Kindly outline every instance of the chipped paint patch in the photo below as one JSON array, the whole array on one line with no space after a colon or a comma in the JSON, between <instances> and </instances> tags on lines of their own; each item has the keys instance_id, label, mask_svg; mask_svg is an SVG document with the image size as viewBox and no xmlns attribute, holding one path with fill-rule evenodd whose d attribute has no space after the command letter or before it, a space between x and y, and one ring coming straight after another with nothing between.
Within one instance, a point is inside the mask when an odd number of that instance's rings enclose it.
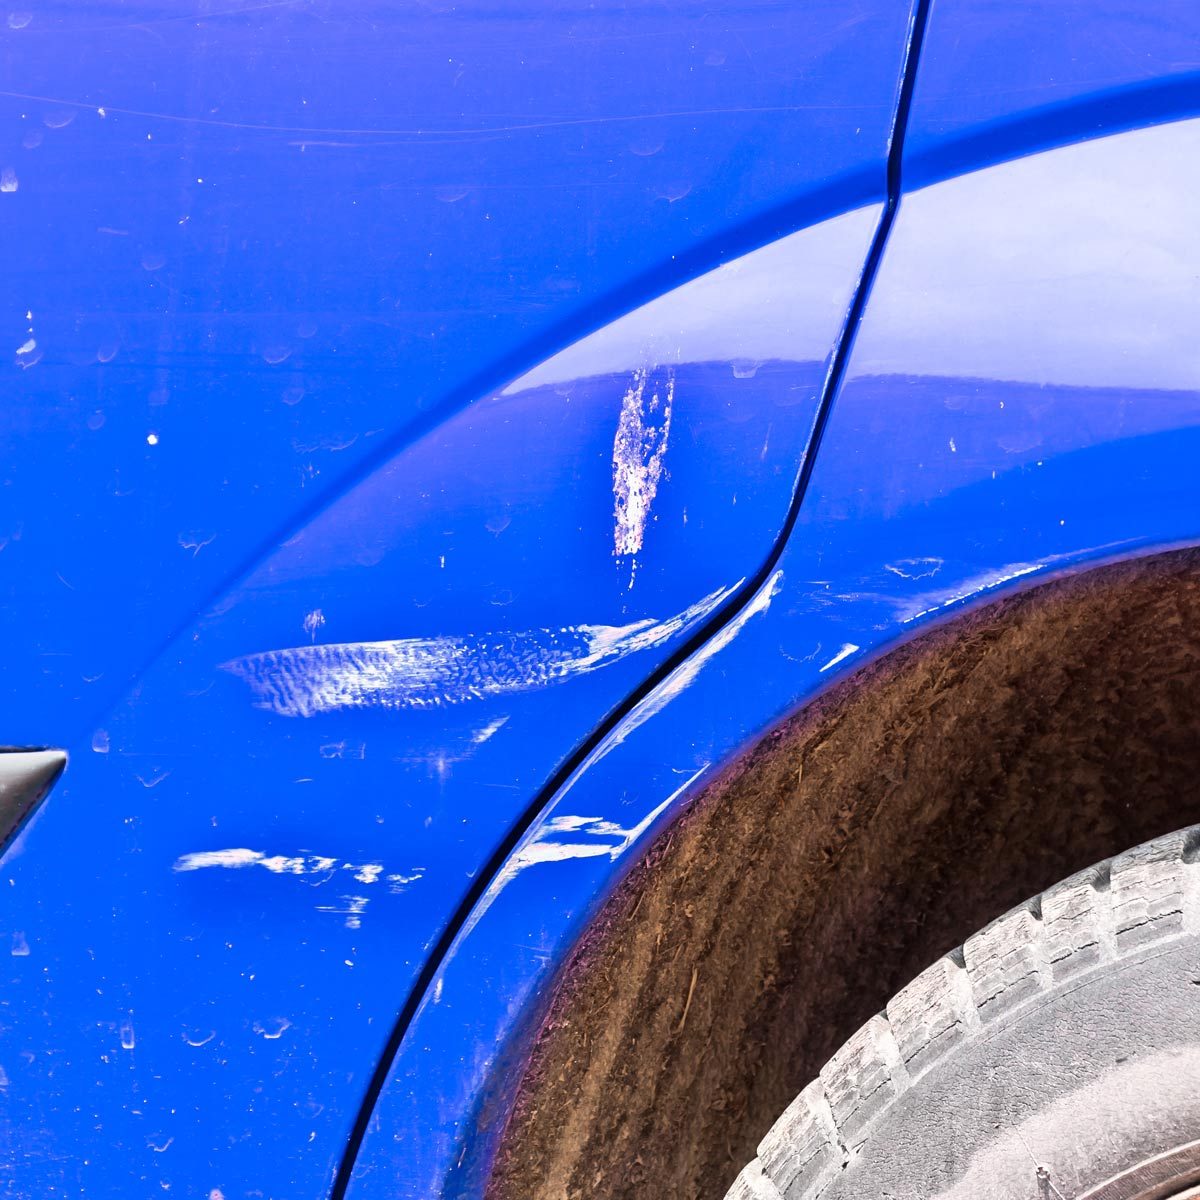
<instances>
[{"instance_id":1,"label":"chipped paint patch","mask_svg":"<svg viewBox=\"0 0 1200 1200\"><path fill-rule=\"evenodd\" d=\"M668 367L661 378L642 367L635 371L623 397L612 457L614 505L614 556L632 558L630 587L638 566L636 556L642 549L647 521L663 474L663 465L669 439L675 388L675 369Z\"/></svg>"},{"instance_id":2,"label":"chipped paint patch","mask_svg":"<svg viewBox=\"0 0 1200 1200\"><path fill-rule=\"evenodd\" d=\"M673 617L660 621L648 619L623 626L583 625L519 632L302 646L249 655L221 665L249 685L257 706L284 716L299 717L350 709L428 709L464 703L498 695L533 691L612 664L634 653L661 645L706 619L741 585L716 591Z\"/></svg>"}]
</instances>

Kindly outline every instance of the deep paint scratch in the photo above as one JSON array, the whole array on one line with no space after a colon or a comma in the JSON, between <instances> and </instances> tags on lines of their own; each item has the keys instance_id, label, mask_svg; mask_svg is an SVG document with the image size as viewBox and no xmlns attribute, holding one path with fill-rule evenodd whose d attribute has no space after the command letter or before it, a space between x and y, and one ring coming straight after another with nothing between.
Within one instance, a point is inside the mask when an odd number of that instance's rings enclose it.
<instances>
[{"instance_id":1,"label":"deep paint scratch","mask_svg":"<svg viewBox=\"0 0 1200 1200\"><path fill-rule=\"evenodd\" d=\"M642 549L646 526L663 472L663 463L669 440L675 388L675 370L667 367L664 380L652 379L649 371L643 368L635 371L623 397L612 457L614 505L614 556L632 558L630 584L631 588L637 565L636 556Z\"/></svg>"},{"instance_id":2,"label":"deep paint scratch","mask_svg":"<svg viewBox=\"0 0 1200 1200\"><path fill-rule=\"evenodd\" d=\"M647 619L623 626L583 625L519 632L302 646L249 655L221 665L250 686L258 706L284 716L301 717L342 710L375 708L393 710L438 708L498 695L536 690L614 663L635 652L658 647L702 622L741 586L741 582L715 592L663 622Z\"/></svg>"}]
</instances>

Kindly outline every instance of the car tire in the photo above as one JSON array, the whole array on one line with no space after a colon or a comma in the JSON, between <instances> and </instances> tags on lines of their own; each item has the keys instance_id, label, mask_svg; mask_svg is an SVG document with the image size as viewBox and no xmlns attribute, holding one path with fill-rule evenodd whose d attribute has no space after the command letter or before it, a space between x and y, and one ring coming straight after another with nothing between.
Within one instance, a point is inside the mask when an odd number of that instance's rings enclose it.
<instances>
[{"instance_id":1,"label":"car tire","mask_svg":"<svg viewBox=\"0 0 1200 1200\"><path fill-rule=\"evenodd\" d=\"M729 1192L727 1200L1086 1200L1156 1200L1200 1194L1200 1086L1200 865L1193 862L1200 838L1198 826L1150 842L1072 877L1000 918L919 975L846 1042L775 1123Z\"/></svg>"}]
</instances>

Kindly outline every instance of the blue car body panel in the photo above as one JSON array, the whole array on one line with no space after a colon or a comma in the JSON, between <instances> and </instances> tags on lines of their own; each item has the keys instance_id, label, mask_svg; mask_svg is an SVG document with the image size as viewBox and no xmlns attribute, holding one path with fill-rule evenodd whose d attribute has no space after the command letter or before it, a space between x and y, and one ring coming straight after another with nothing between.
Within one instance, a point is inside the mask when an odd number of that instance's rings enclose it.
<instances>
[{"instance_id":1,"label":"blue car body panel","mask_svg":"<svg viewBox=\"0 0 1200 1200\"><path fill-rule=\"evenodd\" d=\"M729 259L803 226L880 198L908 8L892 3L751 4L713 15L699 3L515 9L505 5L271 4L83 3L67 0L13 13L1 26L0 137L5 253L3 440L9 452L0 536L8 545L4 602L6 740L72 742L200 611L348 483L440 420L637 305Z\"/></svg>"},{"instance_id":2,"label":"blue car body panel","mask_svg":"<svg viewBox=\"0 0 1200 1200\"><path fill-rule=\"evenodd\" d=\"M913 16L905 4L542 9L236 4L211 14L147 5L65 5L9 15L0 117L11 355L5 404L3 741L67 745L68 774L3 857L3 929L12 953L0 992L0 1146L12 1195L125 1195L163 1188L209 1196L477 1197L554 970L635 855L715 771L842 674L966 605L1090 563L1199 540L1198 243L1191 225L1200 151L1186 5L1153 14L1089 5L1087 44L1057 36L1072 6L1039 6L1023 34L979 1L933 4L907 123L903 176L886 163ZM1034 39L1027 80L992 88L1016 44ZM870 294L851 354L843 332Z\"/></svg>"},{"instance_id":3,"label":"blue car body panel","mask_svg":"<svg viewBox=\"0 0 1200 1200\"><path fill-rule=\"evenodd\" d=\"M714 623L770 552L788 510L824 389L877 230L910 12L876 0L854 6L753 6L714 18L683 6L507 14L489 5L443 13L301 4L194 14L150 6L66 6L13 15L0 113L10 133L5 191L13 347L6 408L4 741L66 745L73 760L57 789L4 855L4 931L12 950L0 998L3 1140L8 1187L16 1195L123 1195L161 1188L212 1196L328 1194L406 996L465 896L555 771L656 665Z\"/></svg>"}]
</instances>

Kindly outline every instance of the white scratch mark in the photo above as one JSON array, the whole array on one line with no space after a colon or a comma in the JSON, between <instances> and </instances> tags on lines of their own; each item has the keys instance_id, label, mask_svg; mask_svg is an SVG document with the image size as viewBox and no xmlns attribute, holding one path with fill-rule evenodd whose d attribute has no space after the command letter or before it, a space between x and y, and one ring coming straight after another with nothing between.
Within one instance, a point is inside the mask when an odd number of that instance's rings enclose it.
<instances>
[{"instance_id":1,"label":"white scratch mark","mask_svg":"<svg viewBox=\"0 0 1200 1200\"><path fill-rule=\"evenodd\" d=\"M506 715L495 719L480 729L475 731L471 735L471 742L475 745L481 745L489 740L510 718Z\"/></svg>"},{"instance_id":2,"label":"white scratch mark","mask_svg":"<svg viewBox=\"0 0 1200 1200\"><path fill-rule=\"evenodd\" d=\"M645 697L601 743L581 769L605 756L638 728L666 707L668 703L687 689L710 661L734 640L753 617L768 610L772 600L781 587L783 572L778 569L760 588L740 612L690 657L678 666L655 690Z\"/></svg>"},{"instance_id":3,"label":"white scratch mark","mask_svg":"<svg viewBox=\"0 0 1200 1200\"><path fill-rule=\"evenodd\" d=\"M706 762L691 774L681 785L631 828L598 816L561 815L553 817L536 827L521 846L511 855L497 874L473 911L460 937L467 936L510 882L528 868L541 864L587 858L607 857L614 862L639 840L663 812L707 770L710 764Z\"/></svg>"},{"instance_id":4,"label":"white scratch mark","mask_svg":"<svg viewBox=\"0 0 1200 1200\"><path fill-rule=\"evenodd\" d=\"M222 850L198 852L179 857L172 866L175 872L184 873L213 868L239 870L252 867L262 868L274 875L300 877L311 886L316 887L329 882L341 873L347 873L359 884L369 886L385 881L390 894L398 894L423 877L425 867L412 868L410 874L384 873L383 863L363 863L339 862L338 858L311 854L269 856L261 851L245 848L231 848ZM314 911L344 915L347 929L360 929L362 916L369 898L359 895L343 895L339 904L318 904Z\"/></svg>"},{"instance_id":5,"label":"white scratch mark","mask_svg":"<svg viewBox=\"0 0 1200 1200\"><path fill-rule=\"evenodd\" d=\"M829 670L838 664L844 661L859 651L861 647L852 643L844 643L838 653L821 667L819 668L818 673L823 673Z\"/></svg>"},{"instance_id":6,"label":"white scratch mark","mask_svg":"<svg viewBox=\"0 0 1200 1200\"><path fill-rule=\"evenodd\" d=\"M614 538L614 556L633 558L630 587L637 567L636 556L642 549L646 526L663 472L663 464L669 438L674 398L675 378L674 368L667 368L661 385L656 381L648 388L650 373L646 368L638 368L625 392L613 446Z\"/></svg>"},{"instance_id":7,"label":"white scratch mark","mask_svg":"<svg viewBox=\"0 0 1200 1200\"><path fill-rule=\"evenodd\" d=\"M916 558L902 559L893 564L885 564L886 570L902 578L909 579L917 579L934 576L944 566L944 558L930 556Z\"/></svg>"},{"instance_id":8,"label":"white scratch mark","mask_svg":"<svg viewBox=\"0 0 1200 1200\"><path fill-rule=\"evenodd\" d=\"M339 905L317 905L315 911L345 916L345 929L361 929L361 919L369 901L367 897L355 895L346 895L339 898L343 902Z\"/></svg>"},{"instance_id":9,"label":"white scratch mark","mask_svg":"<svg viewBox=\"0 0 1200 1200\"><path fill-rule=\"evenodd\" d=\"M1011 564L998 570L977 575L963 581L952 591L941 595L924 594L912 599L899 615L901 623L908 624L979 594L988 592L1006 583L1041 570L1047 563L1036 562Z\"/></svg>"},{"instance_id":10,"label":"white scratch mark","mask_svg":"<svg viewBox=\"0 0 1200 1200\"><path fill-rule=\"evenodd\" d=\"M398 894L405 890L407 886L420 880L425 872L425 867L414 867L411 875L395 874L386 875L390 893Z\"/></svg>"},{"instance_id":11,"label":"white scratch mark","mask_svg":"<svg viewBox=\"0 0 1200 1200\"><path fill-rule=\"evenodd\" d=\"M675 616L662 621L647 619L623 626L579 625L557 629L305 646L263 652L228 661L221 667L249 684L257 706L285 716L302 717L348 709L428 709L469 702L491 696L536 690L609 665L639 651L655 648L702 622L739 586L741 582L715 592Z\"/></svg>"}]
</instances>

